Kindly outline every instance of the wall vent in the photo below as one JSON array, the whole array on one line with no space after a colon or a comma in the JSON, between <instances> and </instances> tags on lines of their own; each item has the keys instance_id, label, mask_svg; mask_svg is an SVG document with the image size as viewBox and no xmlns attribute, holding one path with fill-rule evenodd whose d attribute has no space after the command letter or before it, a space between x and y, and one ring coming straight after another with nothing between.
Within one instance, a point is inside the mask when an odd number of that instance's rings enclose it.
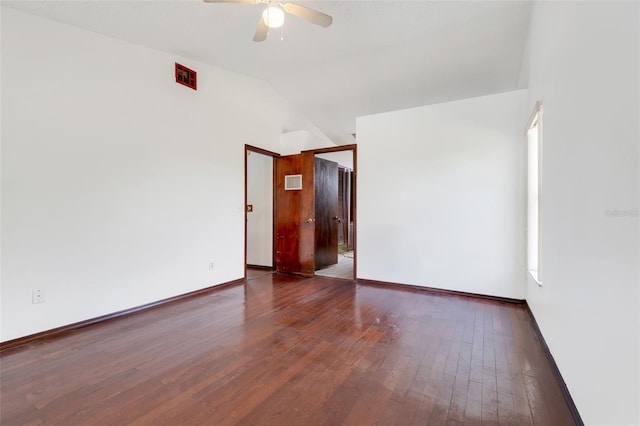
<instances>
[{"instance_id":1,"label":"wall vent","mask_svg":"<svg viewBox=\"0 0 640 426\"><path fill-rule=\"evenodd\" d=\"M175 63L175 74L176 82L180 84L184 85L197 91L197 75L196 71L194 71L180 64Z\"/></svg>"},{"instance_id":2,"label":"wall vent","mask_svg":"<svg viewBox=\"0 0 640 426\"><path fill-rule=\"evenodd\" d=\"M285 190L301 190L302 188L302 176L303 175L300 174L296 175L285 175Z\"/></svg>"}]
</instances>

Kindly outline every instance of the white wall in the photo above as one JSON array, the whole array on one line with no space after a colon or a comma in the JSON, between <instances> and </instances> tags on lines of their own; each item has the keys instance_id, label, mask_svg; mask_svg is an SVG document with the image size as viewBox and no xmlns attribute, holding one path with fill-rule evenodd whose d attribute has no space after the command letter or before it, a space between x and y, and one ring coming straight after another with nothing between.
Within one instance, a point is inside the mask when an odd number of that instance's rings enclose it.
<instances>
[{"instance_id":1,"label":"white wall","mask_svg":"<svg viewBox=\"0 0 640 426\"><path fill-rule=\"evenodd\" d=\"M538 99L544 102L543 135L544 152L543 157L541 272L542 288L529 281L527 299L583 419L587 425L624 425L639 424L640 380L639 273L638 176L640 47L639 2L534 2L530 32L529 109Z\"/></svg>"},{"instance_id":2,"label":"white wall","mask_svg":"<svg viewBox=\"0 0 640 426\"><path fill-rule=\"evenodd\" d=\"M300 153L301 151L327 147L332 147L336 144L325 137L322 137L313 132L305 130L297 130L295 131L291 131L283 132L281 136L279 150L275 150L282 155L292 155Z\"/></svg>"},{"instance_id":3,"label":"white wall","mask_svg":"<svg viewBox=\"0 0 640 426\"><path fill-rule=\"evenodd\" d=\"M358 277L362 278L522 299L525 295L524 254L524 149L523 130L526 119L526 90L500 94L362 117L357 119L358 154Z\"/></svg>"},{"instance_id":4,"label":"white wall","mask_svg":"<svg viewBox=\"0 0 640 426\"><path fill-rule=\"evenodd\" d=\"M337 162L341 166L348 169L352 170L354 169L353 152L352 150L347 150L343 151L329 152L326 153L316 154L316 157L325 159L330 161Z\"/></svg>"},{"instance_id":5,"label":"white wall","mask_svg":"<svg viewBox=\"0 0 640 426\"><path fill-rule=\"evenodd\" d=\"M247 159L247 204L253 205L253 211L247 213L247 264L252 265L273 267L273 157L249 151Z\"/></svg>"},{"instance_id":6,"label":"white wall","mask_svg":"<svg viewBox=\"0 0 640 426\"><path fill-rule=\"evenodd\" d=\"M2 309L1 340L9 340L243 277L244 143L278 151L283 129L300 129L317 135L318 129L298 114L265 83L230 72L2 7L2 263ZM174 83L174 60L198 71L198 92ZM46 288L46 303L34 305L30 302L33 288ZM216 265L211 272L208 267L210 260Z\"/></svg>"}]
</instances>

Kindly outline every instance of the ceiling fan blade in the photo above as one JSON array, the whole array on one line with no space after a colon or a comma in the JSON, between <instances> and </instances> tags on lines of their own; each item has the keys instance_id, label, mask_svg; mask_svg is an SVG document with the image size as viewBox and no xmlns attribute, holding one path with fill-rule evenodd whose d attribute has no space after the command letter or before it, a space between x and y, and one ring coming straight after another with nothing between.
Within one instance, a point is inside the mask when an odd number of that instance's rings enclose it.
<instances>
[{"instance_id":1,"label":"ceiling fan blade","mask_svg":"<svg viewBox=\"0 0 640 426\"><path fill-rule=\"evenodd\" d=\"M253 36L253 41L258 42L262 42L262 41L266 40L269 28L266 24L263 17L261 16L260 20L257 27L254 37Z\"/></svg>"},{"instance_id":2,"label":"ceiling fan blade","mask_svg":"<svg viewBox=\"0 0 640 426\"><path fill-rule=\"evenodd\" d=\"M209 3L239 3L254 4L265 3L269 1L267 0L203 0L204 2Z\"/></svg>"},{"instance_id":3,"label":"ceiling fan blade","mask_svg":"<svg viewBox=\"0 0 640 426\"><path fill-rule=\"evenodd\" d=\"M333 18L330 16L321 12L293 3L286 3L284 6L284 10L288 13L295 16L317 25L324 27L328 27L332 24Z\"/></svg>"}]
</instances>

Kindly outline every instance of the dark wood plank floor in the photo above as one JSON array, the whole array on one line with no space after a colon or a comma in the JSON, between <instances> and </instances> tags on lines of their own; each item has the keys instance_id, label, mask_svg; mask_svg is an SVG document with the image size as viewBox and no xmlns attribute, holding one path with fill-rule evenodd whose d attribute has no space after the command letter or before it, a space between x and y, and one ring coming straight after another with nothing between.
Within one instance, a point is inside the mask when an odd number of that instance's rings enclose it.
<instances>
[{"instance_id":1,"label":"dark wood plank floor","mask_svg":"<svg viewBox=\"0 0 640 426\"><path fill-rule=\"evenodd\" d=\"M244 283L98 325L87 327L62 337L4 351L1 355L1 425L39 424L64 425L161 424L345 425L510 424L570 425L574 424L524 306L419 291L363 285L324 277L302 278L257 271Z\"/></svg>"}]
</instances>

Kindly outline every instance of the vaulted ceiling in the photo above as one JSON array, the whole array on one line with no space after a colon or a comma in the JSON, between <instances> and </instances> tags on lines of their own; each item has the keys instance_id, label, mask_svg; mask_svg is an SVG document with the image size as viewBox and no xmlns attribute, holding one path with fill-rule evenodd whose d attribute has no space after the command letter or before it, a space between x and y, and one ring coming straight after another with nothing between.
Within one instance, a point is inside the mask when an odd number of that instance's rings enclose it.
<instances>
[{"instance_id":1,"label":"vaulted ceiling","mask_svg":"<svg viewBox=\"0 0 640 426\"><path fill-rule=\"evenodd\" d=\"M297 1L302 5L316 9L333 16L333 25L324 29L288 15L283 31L272 29L266 42L256 43L252 39L264 5L217 3L205 3L199 0L160 1L156 0L119 1L109 0L79 0L75 1L2 1L4 5L127 41L190 58L266 81L338 144L353 143L356 117L376 113L506 91L521 88L519 78L526 70L521 70L526 43L531 3L527 1L360 1Z\"/></svg>"}]
</instances>

